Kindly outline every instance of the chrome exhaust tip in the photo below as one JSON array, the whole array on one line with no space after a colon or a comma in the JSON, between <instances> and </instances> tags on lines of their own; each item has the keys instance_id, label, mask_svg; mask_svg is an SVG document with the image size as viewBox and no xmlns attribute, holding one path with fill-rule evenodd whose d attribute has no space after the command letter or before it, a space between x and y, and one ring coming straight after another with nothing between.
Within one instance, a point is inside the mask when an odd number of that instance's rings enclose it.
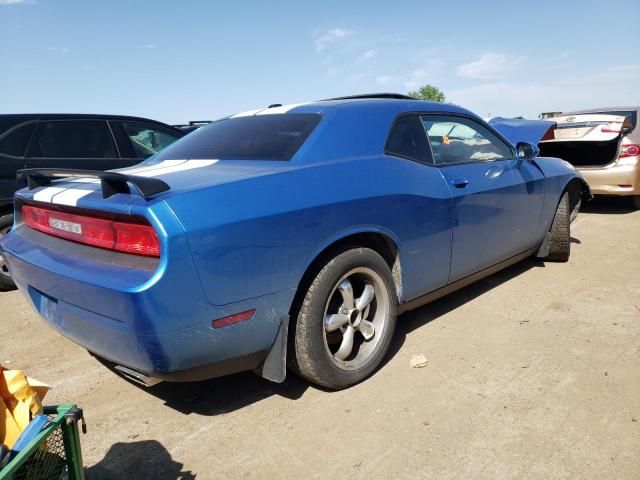
<instances>
[{"instance_id":1,"label":"chrome exhaust tip","mask_svg":"<svg viewBox=\"0 0 640 480\"><path fill-rule=\"evenodd\" d=\"M162 380L157 378L151 377L142 373L126 367L119 365L115 365L115 370L124 377L145 387L151 387L158 384L162 382Z\"/></svg>"}]
</instances>

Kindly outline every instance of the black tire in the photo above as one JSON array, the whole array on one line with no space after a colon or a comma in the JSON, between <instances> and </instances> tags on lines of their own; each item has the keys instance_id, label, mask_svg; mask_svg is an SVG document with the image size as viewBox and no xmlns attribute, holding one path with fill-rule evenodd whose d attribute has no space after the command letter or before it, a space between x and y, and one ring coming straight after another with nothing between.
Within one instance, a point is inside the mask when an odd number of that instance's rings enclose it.
<instances>
[{"instance_id":1,"label":"black tire","mask_svg":"<svg viewBox=\"0 0 640 480\"><path fill-rule=\"evenodd\" d=\"M569 194L565 191L558 205L549 234L549 253L545 260L560 262L567 262L570 256L570 218L571 214L569 200Z\"/></svg>"},{"instance_id":2,"label":"black tire","mask_svg":"<svg viewBox=\"0 0 640 480\"><path fill-rule=\"evenodd\" d=\"M633 195L631 199L633 208L636 209L640 210L640 195Z\"/></svg>"},{"instance_id":3,"label":"black tire","mask_svg":"<svg viewBox=\"0 0 640 480\"><path fill-rule=\"evenodd\" d=\"M326 388L335 390L349 387L363 380L373 374L384 358L389 348L396 325L397 297L391 272L385 260L376 252L367 248L352 248L335 254L332 258L327 258L323 267L312 280L306 291L298 312L293 312L292 319L295 323L292 331L293 363L292 367L297 374L311 382ZM379 296L371 304L375 310L373 317L386 319L375 333L380 335L375 342L367 345L365 340L361 338L359 347L355 347L351 354L357 358L362 351L371 350L362 358L363 365L350 367L347 360L343 361L339 360L331 353L325 331L325 315L333 295L337 295L336 290L346 279L346 275L359 270L375 273ZM362 318L373 313L367 307L366 314L362 313Z\"/></svg>"},{"instance_id":4,"label":"black tire","mask_svg":"<svg viewBox=\"0 0 640 480\"><path fill-rule=\"evenodd\" d=\"M6 291L15 290L16 287L10 276L6 265L0 256L0 291ZM0 216L0 238L6 234L11 228L13 224L13 215L9 214Z\"/></svg>"}]
</instances>

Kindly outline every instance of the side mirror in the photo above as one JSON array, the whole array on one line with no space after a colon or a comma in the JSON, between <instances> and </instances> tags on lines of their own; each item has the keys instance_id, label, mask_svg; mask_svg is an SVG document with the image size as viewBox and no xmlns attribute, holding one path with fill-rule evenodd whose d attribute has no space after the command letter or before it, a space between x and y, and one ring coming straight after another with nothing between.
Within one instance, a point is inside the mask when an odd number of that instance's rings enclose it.
<instances>
[{"instance_id":1,"label":"side mirror","mask_svg":"<svg viewBox=\"0 0 640 480\"><path fill-rule=\"evenodd\" d=\"M536 145L526 142L518 142L516 146L517 156L518 160L525 161L532 160L539 154L540 150Z\"/></svg>"}]
</instances>

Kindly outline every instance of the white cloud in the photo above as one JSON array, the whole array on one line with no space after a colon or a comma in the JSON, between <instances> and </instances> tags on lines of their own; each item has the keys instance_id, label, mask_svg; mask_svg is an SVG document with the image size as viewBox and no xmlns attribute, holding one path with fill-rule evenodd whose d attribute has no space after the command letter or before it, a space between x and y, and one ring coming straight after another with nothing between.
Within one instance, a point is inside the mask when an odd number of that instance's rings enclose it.
<instances>
[{"instance_id":1,"label":"white cloud","mask_svg":"<svg viewBox=\"0 0 640 480\"><path fill-rule=\"evenodd\" d=\"M393 82L397 80L397 76L387 75L380 75L376 77L376 83L380 84L381 85L386 85Z\"/></svg>"},{"instance_id":2,"label":"white cloud","mask_svg":"<svg viewBox=\"0 0 640 480\"><path fill-rule=\"evenodd\" d=\"M351 35L354 32L341 28L334 28L329 30L323 34L317 37L314 42L315 46L317 52L321 52L331 45Z\"/></svg>"},{"instance_id":3,"label":"white cloud","mask_svg":"<svg viewBox=\"0 0 640 480\"><path fill-rule=\"evenodd\" d=\"M156 47L156 45L154 44L147 44L143 45L139 48L146 49L152 49Z\"/></svg>"},{"instance_id":4,"label":"white cloud","mask_svg":"<svg viewBox=\"0 0 640 480\"><path fill-rule=\"evenodd\" d=\"M371 49L366 51L362 54L357 57L356 60L359 63L365 63L373 60L377 57L377 53L375 49Z\"/></svg>"},{"instance_id":5,"label":"white cloud","mask_svg":"<svg viewBox=\"0 0 640 480\"><path fill-rule=\"evenodd\" d=\"M49 51L57 53L65 54L69 52L70 50L69 48L65 47L60 47L48 46L45 48Z\"/></svg>"},{"instance_id":6,"label":"white cloud","mask_svg":"<svg viewBox=\"0 0 640 480\"><path fill-rule=\"evenodd\" d=\"M417 69L410 74L409 79L404 81L405 88L412 90L418 88L423 85L430 75L428 71L424 69Z\"/></svg>"},{"instance_id":7,"label":"white cloud","mask_svg":"<svg viewBox=\"0 0 640 480\"><path fill-rule=\"evenodd\" d=\"M432 76L429 70L421 68L414 70L408 74L402 75L394 75L386 74L378 75L375 79L378 84L383 86L390 85L395 88L405 87L405 89L412 90L416 89L428 82Z\"/></svg>"},{"instance_id":8,"label":"white cloud","mask_svg":"<svg viewBox=\"0 0 640 480\"><path fill-rule=\"evenodd\" d=\"M456 70L458 76L474 79L493 79L502 78L508 76L514 72L517 65L526 59L523 57L513 57L499 53L487 52L477 57L471 62L464 64L458 66Z\"/></svg>"},{"instance_id":9,"label":"white cloud","mask_svg":"<svg viewBox=\"0 0 640 480\"><path fill-rule=\"evenodd\" d=\"M35 3L35 0L0 0L0 6L17 5L31 4Z\"/></svg>"},{"instance_id":10,"label":"white cloud","mask_svg":"<svg viewBox=\"0 0 640 480\"><path fill-rule=\"evenodd\" d=\"M489 82L453 90L445 90L448 100L469 109L482 116L513 116L522 115L528 118L536 118L541 111L565 111L606 106L625 105L634 105L640 103L640 93L636 87L637 82L629 81L630 78L640 79L640 65L623 65L610 67L606 71L615 73L609 78L605 78L597 72L591 75L581 75L582 78L571 81L561 79L537 83L524 83L503 81ZM626 74L630 76L616 77L615 74Z\"/></svg>"}]
</instances>

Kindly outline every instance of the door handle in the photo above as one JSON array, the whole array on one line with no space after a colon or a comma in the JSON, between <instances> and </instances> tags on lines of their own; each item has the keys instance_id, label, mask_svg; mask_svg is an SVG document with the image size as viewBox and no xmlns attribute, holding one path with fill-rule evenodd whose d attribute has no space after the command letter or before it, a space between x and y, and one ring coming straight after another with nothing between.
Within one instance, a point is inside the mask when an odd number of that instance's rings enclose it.
<instances>
[{"instance_id":1,"label":"door handle","mask_svg":"<svg viewBox=\"0 0 640 480\"><path fill-rule=\"evenodd\" d=\"M451 183L457 188L465 188L468 184L469 182L467 178L463 177L458 177L453 179L452 179Z\"/></svg>"}]
</instances>

